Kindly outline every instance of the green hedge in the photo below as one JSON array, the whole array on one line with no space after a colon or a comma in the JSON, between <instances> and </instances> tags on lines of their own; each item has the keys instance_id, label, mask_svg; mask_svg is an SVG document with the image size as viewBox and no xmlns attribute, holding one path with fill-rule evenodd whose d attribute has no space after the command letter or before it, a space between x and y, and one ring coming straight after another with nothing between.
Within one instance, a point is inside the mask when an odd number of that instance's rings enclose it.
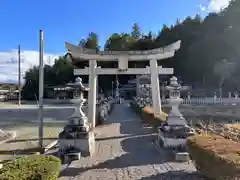
<instances>
[{"instance_id":1,"label":"green hedge","mask_svg":"<svg viewBox=\"0 0 240 180\"><path fill-rule=\"evenodd\" d=\"M30 156L26 156L18 158L5 164L4 164L2 169L0 169L0 180L57 180L61 167L61 160L54 156L48 155L28 155Z\"/></svg>"},{"instance_id":2,"label":"green hedge","mask_svg":"<svg viewBox=\"0 0 240 180\"><path fill-rule=\"evenodd\" d=\"M196 135L189 138L188 143L188 147L191 157L195 162L198 171L200 171L204 175L209 178L219 180L240 180L240 144L216 135L208 135Z\"/></svg>"}]
</instances>

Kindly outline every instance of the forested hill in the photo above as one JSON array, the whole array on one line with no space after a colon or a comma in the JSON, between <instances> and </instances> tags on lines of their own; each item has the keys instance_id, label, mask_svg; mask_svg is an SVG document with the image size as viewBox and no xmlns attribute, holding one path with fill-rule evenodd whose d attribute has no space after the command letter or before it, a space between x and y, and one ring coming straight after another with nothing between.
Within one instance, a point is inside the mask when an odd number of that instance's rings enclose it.
<instances>
[{"instance_id":1,"label":"forested hill","mask_svg":"<svg viewBox=\"0 0 240 180\"><path fill-rule=\"evenodd\" d=\"M160 29L158 34L154 34L150 32L147 34L143 34L138 24L134 24L132 28L132 32L114 33L107 39L104 48L106 50L145 50L157 48L170 44L178 40L182 40L181 48L172 59L164 60L159 63L166 67L173 67L176 75L186 84L201 88L215 89L222 86L224 90L235 90L240 87L240 81L237 80L240 76L240 64L239 60L240 54L240 1L232 1L228 7L219 13L211 13L203 19L197 15L193 18L189 17L182 21L177 20L175 24L170 27L164 25L162 29ZM45 72L45 86L49 86L58 84L62 84L74 80L73 76L72 65L64 57L60 57L52 67L46 65ZM26 83L23 91L27 94L34 89L38 92L37 88L38 84L37 72L38 68L33 68L26 73ZM99 49L98 36L95 32L90 32L88 38L80 40L79 45L88 48ZM104 89L111 89L111 81L116 77L108 76L100 76L100 82ZM122 83L126 83L129 78L123 77L120 79Z\"/></svg>"}]
</instances>

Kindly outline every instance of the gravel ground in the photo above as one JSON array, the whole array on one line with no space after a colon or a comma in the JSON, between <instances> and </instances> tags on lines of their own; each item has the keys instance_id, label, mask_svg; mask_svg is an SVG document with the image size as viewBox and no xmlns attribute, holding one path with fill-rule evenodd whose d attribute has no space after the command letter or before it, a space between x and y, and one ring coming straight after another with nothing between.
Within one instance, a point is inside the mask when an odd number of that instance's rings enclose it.
<instances>
[{"instance_id":1,"label":"gravel ground","mask_svg":"<svg viewBox=\"0 0 240 180\"><path fill-rule=\"evenodd\" d=\"M23 155L36 152L39 150L38 147L38 125L33 123L31 124L27 123L23 123L13 124L12 122L12 125L8 124L8 127L3 129L6 130L16 131L17 135L16 138L10 140L0 145L0 162L3 161L14 158L14 154L19 154ZM46 123L44 127L44 136L43 143L44 147L45 147L53 142L57 140L58 134L62 129L64 124L60 123Z\"/></svg>"},{"instance_id":2,"label":"gravel ground","mask_svg":"<svg viewBox=\"0 0 240 180\"><path fill-rule=\"evenodd\" d=\"M23 154L37 151L36 147L38 146L38 127L39 123L38 116L38 109L33 108L13 109L15 108L9 109L0 109L0 128L3 130L17 131L17 137L7 142L0 145L0 161L13 158L13 154L15 153L19 154ZM57 139L59 133L67 122L67 119L71 116L74 111L74 108L59 107L57 108L48 108L44 109L44 138L45 138L43 142L45 147L46 146L51 143ZM84 107L84 111L87 112L87 107Z\"/></svg>"},{"instance_id":3,"label":"gravel ground","mask_svg":"<svg viewBox=\"0 0 240 180\"><path fill-rule=\"evenodd\" d=\"M139 120L126 105L116 105L106 124L100 127L96 128L97 139L96 146L96 151L93 157L82 158L81 160L73 162L61 175L60 180L65 180L69 179L78 180L157 180L163 179L166 180L170 179L175 180L195 180L204 179L199 177L193 164L189 163L179 163L171 161L166 152L159 153L153 143L154 136L149 133L151 129L143 127Z\"/></svg>"}]
</instances>

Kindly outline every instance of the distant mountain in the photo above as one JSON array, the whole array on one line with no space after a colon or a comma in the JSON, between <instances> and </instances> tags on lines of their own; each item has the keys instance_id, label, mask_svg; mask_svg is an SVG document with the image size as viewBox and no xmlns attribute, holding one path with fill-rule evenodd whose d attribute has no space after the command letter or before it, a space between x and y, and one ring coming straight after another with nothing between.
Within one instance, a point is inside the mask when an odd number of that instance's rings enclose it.
<instances>
[{"instance_id":1,"label":"distant mountain","mask_svg":"<svg viewBox=\"0 0 240 180\"><path fill-rule=\"evenodd\" d=\"M9 80L11 79L4 81L5 82L0 82L0 84L17 84L19 83L15 80Z\"/></svg>"}]
</instances>

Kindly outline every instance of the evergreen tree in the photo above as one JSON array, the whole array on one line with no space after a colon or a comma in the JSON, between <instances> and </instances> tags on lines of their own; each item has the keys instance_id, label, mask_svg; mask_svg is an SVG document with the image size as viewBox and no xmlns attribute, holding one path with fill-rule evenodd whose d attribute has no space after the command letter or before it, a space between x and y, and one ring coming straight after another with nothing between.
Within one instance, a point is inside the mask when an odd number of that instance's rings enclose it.
<instances>
[{"instance_id":1,"label":"evergreen tree","mask_svg":"<svg viewBox=\"0 0 240 180\"><path fill-rule=\"evenodd\" d=\"M135 40L139 40L141 37L141 31L139 25L136 23L134 23L132 27L132 30L131 35Z\"/></svg>"}]
</instances>

